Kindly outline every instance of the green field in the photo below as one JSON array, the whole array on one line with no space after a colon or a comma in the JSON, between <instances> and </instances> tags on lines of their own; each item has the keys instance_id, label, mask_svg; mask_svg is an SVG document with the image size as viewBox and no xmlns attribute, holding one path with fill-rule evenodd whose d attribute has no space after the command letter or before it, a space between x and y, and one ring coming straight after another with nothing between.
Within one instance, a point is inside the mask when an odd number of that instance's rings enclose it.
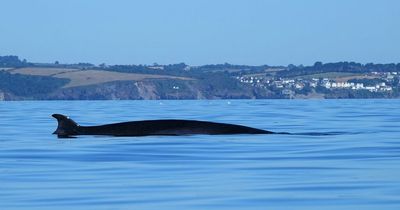
<instances>
[{"instance_id":1,"label":"green field","mask_svg":"<svg viewBox=\"0 0 400 210\"><path fill-rule=\"evenodd\" d=\"M110 82L117 81L139 81L153 79L162 79L185 80L192 80L191 78L162 75L147 74L125 73L113 72L109 71L95 70L66 69L64 68L21 68L19 69L9 69L8 72L15 74L47 76L58 78L63 78L68 79L71 81L62 88L65 88L83 86L92 85Z\"/></svg>"},{"instance_id":2,"label":"green field","mask_svg":"<svg viewBox=\"0 0 400 210\"><path fill-rule=\"evenodd\" d=\"M337 82L347 82L348 80L355 79L369 79L380 78L377 76L373 76L362 74L353 73L337 72L326 72L328 73L323 73L315 74L300 76L294 77L297 79L303 79L322 78L328 78L336 81Z\"/></svg>"}]
</instances>

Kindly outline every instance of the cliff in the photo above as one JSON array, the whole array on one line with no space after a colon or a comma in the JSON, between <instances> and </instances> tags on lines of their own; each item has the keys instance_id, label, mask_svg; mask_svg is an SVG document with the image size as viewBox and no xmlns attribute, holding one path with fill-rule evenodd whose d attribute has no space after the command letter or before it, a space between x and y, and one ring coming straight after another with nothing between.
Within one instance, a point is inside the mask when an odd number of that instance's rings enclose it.
<instances>
[{"instance_id":1,"label":"cliff","mask_svg":"<svg viewBox=\"0 0 400 210\"><path fill-rule=\"evenodd\" d=\"M196 78L183 77L164 75L125 73L96 70L62 69L52 68L19 68L0 72L4 82L0 84L0 99L5 100L125 100L132 99L136 100L153 99L239 99L262 98L272 98L276 97L272 92L246 86L233 78L227 77L219 73L214 74L211 78L206 77Z\"/></svg>"},{"instance_id":2,"label":"cliff","mask_svg":"<svg viewBox=\"0 0 400 210\"><path fill-rule=\"evenodd\" d=\"M103 64L97 66L89 63L67 64L54 64L32 63L20 60L15 56L0 56L0 100L123 100L132 99L136 100L155 99L255 99L276 98L289 99L329 98L400 98L400 64L363 64L352 62L323 63L317 62L312 66L269 66L265 65L257 66L223 64L196 66L189 66L183 63L164 65L116 65L110 66Z\"/></svg>"}]
</instances>

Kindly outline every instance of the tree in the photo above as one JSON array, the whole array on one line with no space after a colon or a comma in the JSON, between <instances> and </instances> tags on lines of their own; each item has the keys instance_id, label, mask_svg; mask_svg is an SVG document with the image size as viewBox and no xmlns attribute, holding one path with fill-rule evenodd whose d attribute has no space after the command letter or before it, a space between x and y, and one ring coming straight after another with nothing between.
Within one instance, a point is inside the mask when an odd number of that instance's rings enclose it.
<instances>
[{"instance_id":1,"label":"tree","mask_svg":"<svg viewBox=\"0 0 400 210\"><path fill-rule=\"evenodd\" d=\"M321 68L323 65L323 63L319 61L317 62L315 62L314 67L315 68Z\"/></svg>"},{"instance_id":2,"label":"tree","mask_svg":"<svg viewBox=\"0 0 400 210\"><path fill-rule=\"evenodd\" d=\"M16 56L8 55L10 56L0 56L0 67L19 67L24 66L23 62Z\"/></svg>"}]
</instances>

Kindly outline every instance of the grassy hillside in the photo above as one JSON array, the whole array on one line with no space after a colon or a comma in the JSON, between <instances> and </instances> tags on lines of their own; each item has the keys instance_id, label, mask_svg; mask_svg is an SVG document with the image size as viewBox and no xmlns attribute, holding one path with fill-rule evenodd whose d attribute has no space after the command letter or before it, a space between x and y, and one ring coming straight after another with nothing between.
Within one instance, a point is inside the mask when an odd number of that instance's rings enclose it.
<instances>
[{"instance_id":1,"label":"grassy hillside","mask_svg":"<svg viewBox=\"0 0 400 210\"><path fill-rule=\"evenodd\" d=\"M67 79L70 81L63 88L75 87L93 85L117 81L140 81L152 79L163 79L186 80L193 80L185 77L179 77L163 75L127 73L122 73L109 71L95 70L64 69L64 68L31 68L25 68L6 70L12 74L18 74L34 76L46 76L63 79Z\"/></svg>"},{"instance_id":2,"label":"grassy hillside","mask_svg":"<svg viewBox=\"0 0 400 210\"><path fill-rule=\"evenodd\" d=\"M353 79L375 79L380 77L376 75L377 76L366 75L362 73L356 73L336 72L326 72L328 73L323 73L313 74L301 76L293 77L296 79L303 79L322 78L329 78L337 82L346 82Z\"/></svg>"},{"instance_id":3,"label":"grassy hillside","mask_svg":"<svg viewBox=\"0 0 400 210\"><path fill-rule=\"evenodd\" d=\"M319 61L313 66L297 66L291 65L287 67L251 66L241 65L221 64L197 66L188 66L184 63L164 65L96 65L84 63L72 64L48 64L21 62L21 65L15 65L11 63L0 67L0 100L24 100L28 99L43 100L57 100L116 99L191 99L276 98L357 98L384 97L388 98L399 97L399 87L400 64L361 64L349 62L343 62L323 64ZM333 86L334 82L354 82L345 87ZM358 84L356 88L355 83L363 84L364 88Z\"/></svg>"}]
</instances>

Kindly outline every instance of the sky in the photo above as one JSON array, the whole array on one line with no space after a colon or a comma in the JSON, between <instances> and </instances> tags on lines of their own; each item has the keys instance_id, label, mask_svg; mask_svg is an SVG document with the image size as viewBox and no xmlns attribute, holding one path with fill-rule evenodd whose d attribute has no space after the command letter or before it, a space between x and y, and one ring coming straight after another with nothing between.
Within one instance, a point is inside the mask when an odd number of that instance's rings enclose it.
<instances>
[{"instance_id":1,"label":"sky","mask_svg":"<svg viewBox=\"0 0 400 210\"><path fill-rule=\"evenodd\" d=\"M396 0L139 0L0 0L1 9L0 16L0 55L17 55L32 62L46 62L75 63L82 62L114 64L167 64L184 62L190 65L198 65L224 63L254 65L281 65L296 64L310 65L317 61L325 62L352 61L366 63L400 63L400 1Z\"/></svg>"}]
</instances>

